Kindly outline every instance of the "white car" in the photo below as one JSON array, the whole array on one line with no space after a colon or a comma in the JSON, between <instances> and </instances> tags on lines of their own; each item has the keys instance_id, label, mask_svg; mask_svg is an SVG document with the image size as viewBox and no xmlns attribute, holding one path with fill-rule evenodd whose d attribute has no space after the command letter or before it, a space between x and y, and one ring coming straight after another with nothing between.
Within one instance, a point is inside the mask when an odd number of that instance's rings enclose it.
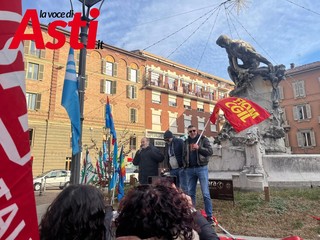
<instances>
[{"instance_id":1,"label":"white car","mask_svg":"<svg viewBox=\"0 0 320 240\"><path fill-rule=\"evenodd\" d=\"M70 184L70 171L66 170L58 169L56 170L52 170L45 172L42 174L33 179L34 191L38 191L43 187L49 188L54 187L56 187L62 189Z\"/></svg>"},{"instance_id":2,"label":"white car","mask_svg":"<svg viewBox=\"0 0 320 240\"><path fill-rule=\"evenodd\" d=\"M126 178L125 183L130 183L130 177L132 174L135 180L135 182L138 182L138 169L135 167L126 167Z\"/></svg>"}]
</instances>

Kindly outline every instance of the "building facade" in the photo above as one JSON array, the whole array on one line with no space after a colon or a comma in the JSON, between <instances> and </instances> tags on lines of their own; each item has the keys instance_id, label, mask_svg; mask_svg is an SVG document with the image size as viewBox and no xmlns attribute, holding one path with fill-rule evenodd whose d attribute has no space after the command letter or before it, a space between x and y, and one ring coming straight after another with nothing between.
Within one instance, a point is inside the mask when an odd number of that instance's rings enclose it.
<instances>
[{"instance_id":1,"label":"building facade","mask_svg":"<svg viewBox=\"0 0 320 240\"><path fill-rule=\"evenodd\" d=\"M117 134L118 143L124 144L127 157L133 157L143 136L149 137L154 145L161 148L164 144L163 135L165 130L170 129L175 135L180 136L186 134L186 127L191 124L206 132L203 133L209 137L214 137L219 128L209 123L205 129L205 124L208 120L216 101L220 98L226 97L228 92L233 89L233 84L225 80L170 61L145 52L138 51L130 52L103 43L102 49L87 49L84 107L83 136L82 135L83 150L88 149L94 162L97 158L102 147L102 142L109 136L105 127L105 106L108 95ZM71 155L71 130L70 121L65 109L61 105L62 92L69 49L69 32L61 31L66 35L67 41L63 47L55 50L37 50L34 41L25 41L24 55L26 76L26 92L29 120L30 145L33 157L33 174L36 175L52 169L70 169ZM47 32L47 26L41 25L44 42L54 41ZM80 51L75 49L76 70L78 71ZM31 32L31 27L26 31Z\"/></svg>"},{"instance_id":2,"label":"building facade","mask_svg":"<svg viewBox=\"0 0 320 240\"><path fill-rule=\"evenodd\" d=\"M319 154L320 152L320 103L320 62L312 63L296 67L292 63L290 69L286 71L286 80L281 82L279 86L281 100L280 104L284 112L283 116L284 122L284 127L286 130L286 146L290 147L293 154Z\"/></svg>"},{"instance_id":3,"label":"building facade","mask_svg":"<svg viewBox=\"0 0 320 240\"><path fill-rule=\"evenodd\" d=\"M146 57L146 62L144 82L144 87L146 102L145 107L146 121L145 119L146 129L146 136L150 138L152 143L156 146L162 148L164 147L163 134L166 130L170 130L176 136L187 136L187 126L194 125L200 132L204 131L204 135L208 137L214 137L222 126L213 125L209 120L214 107L217 100L228 96L228 94L234 87L233 83L224 79L191 68L144 51L135 51L140 55Z\"/></svg>"},{"instance_id":4,"label":"building facade","mask_svg":"<svg viewBox=\"0 0 320 240\"><path fill-rule=\"evenodd\" d=\"M126 141L126 152L136 148L137 139L145 135L145 97L142 88L142 77L145 67L145 58L134 53L104 44L102 49L87 50L86 65L86 76L84 110L83 134L82 141L84 150L89 149L91 158L95 161L102 147L102 141L106 138L105 121L105 108L107 95L109 98L119 142ZM28 110L30 142L33 159L33 174L35 175L51 169L69 169L71 158L71 125L66 111L61 105L61 99L67 60L69 51L69 32L64 32L67 38L66 44L62 48L55 50L46 49L42 50L36 49L34 41L25 41L24 56L26 76L26 94ZM45 42L54 40L48 35L46 26L42 26L42 34ZM76 68L78 68L80 50L76 50L75 54ZM131 114L133 108L139 111L133 120ZM28 32L33 31L29 27Z\"/></svg>"}]
</instances>

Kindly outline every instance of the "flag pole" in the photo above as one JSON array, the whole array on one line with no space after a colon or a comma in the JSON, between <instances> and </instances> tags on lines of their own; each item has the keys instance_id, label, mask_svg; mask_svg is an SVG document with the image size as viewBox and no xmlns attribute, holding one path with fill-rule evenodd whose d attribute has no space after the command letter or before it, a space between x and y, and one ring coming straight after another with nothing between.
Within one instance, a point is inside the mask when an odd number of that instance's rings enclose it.
<instances>
[{"instance_id":1,"label":"flag pole","mask_svg":"<svg viewBox=\"0 0 320 240\"><path fill-rule=\"evenodd\" d=\"M208 119L204 127L204 128L201 133L196 143L194 144L198 144L207 126L210 120L210 118L208 118Z\"/></svg>"}]
</instances>

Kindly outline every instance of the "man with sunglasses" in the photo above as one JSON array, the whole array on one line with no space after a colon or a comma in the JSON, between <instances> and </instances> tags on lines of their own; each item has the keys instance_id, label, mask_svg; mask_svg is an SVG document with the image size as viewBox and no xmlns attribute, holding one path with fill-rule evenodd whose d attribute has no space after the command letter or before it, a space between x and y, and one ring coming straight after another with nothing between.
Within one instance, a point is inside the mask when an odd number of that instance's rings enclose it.
<instances>
[{"instance_id":1,"label":"man with sunglasses","mask_svg":"<svg viewBox=\"0 0 320 240\"><path fill-rule=\"evenodd\" d=\"M202 135L201 138L197 130L193 125L187 127L188 133L188 137L185 141L184 150L185 172L187 180L188 190L188 194L191 197L194 207L196 203L196 192L197 184L198 180L199 180L204 201L205 210L207 217L208 222L213 223L212 214L212 202L210 197L208 177L208 169L207 165L210 157L213 153L212 147L208 139Z\"/></svg>"},{"instance_id":2,"label":"man with sunglasses","mask_svg":"<svg viewBox=\"0 0 320 240\"><path fill-rule=\"evenodd\" d=\"M164 155L165 162L168 166L170 170L170 175L175 176L176 178L176 186L180 188L186 193L187 193L187 186L186 179L183 166L183 150L184 142L182 139L174 137L172 132L168 130L164 133L165 148Z\"/></svg>"}]
</instances>

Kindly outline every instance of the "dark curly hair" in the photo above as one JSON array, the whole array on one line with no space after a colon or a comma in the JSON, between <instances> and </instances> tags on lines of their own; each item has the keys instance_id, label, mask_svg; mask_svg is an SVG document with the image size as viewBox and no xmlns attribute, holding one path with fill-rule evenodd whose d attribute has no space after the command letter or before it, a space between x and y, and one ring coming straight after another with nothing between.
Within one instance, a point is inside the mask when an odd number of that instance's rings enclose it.
<instances>
[{"instance_id":1,"label":"dark curly hair","mask_svg":"<svg viewBox=\"0 0 320 240\"><path fill-rule=\"evenodd\" d=\"M116 236L136 236L143 239L146 238L155 237L163 239L175 239L179 237L188 240L193 238L192 230L195 227L191 211L190 205L183 192L167 184L157 184L153 185L140 185L129 191L120 203L118 210L119 214L115 221L116 227Z\"/></svg>"},{"instance_id":2,"label":"dark curly hair","mask_svg":"<svg viewBox=\"0 0 320 240\"><path fill-rule=\"evenodd\" d=\"M105 239L106 229L104 222L105 218L105 207L103 193L98 189L89 185L71 185L66 188L59 194L48 208L39 225L40 235L40 239L45 240L100 240Z\"/></svg>"}]
</instances>

